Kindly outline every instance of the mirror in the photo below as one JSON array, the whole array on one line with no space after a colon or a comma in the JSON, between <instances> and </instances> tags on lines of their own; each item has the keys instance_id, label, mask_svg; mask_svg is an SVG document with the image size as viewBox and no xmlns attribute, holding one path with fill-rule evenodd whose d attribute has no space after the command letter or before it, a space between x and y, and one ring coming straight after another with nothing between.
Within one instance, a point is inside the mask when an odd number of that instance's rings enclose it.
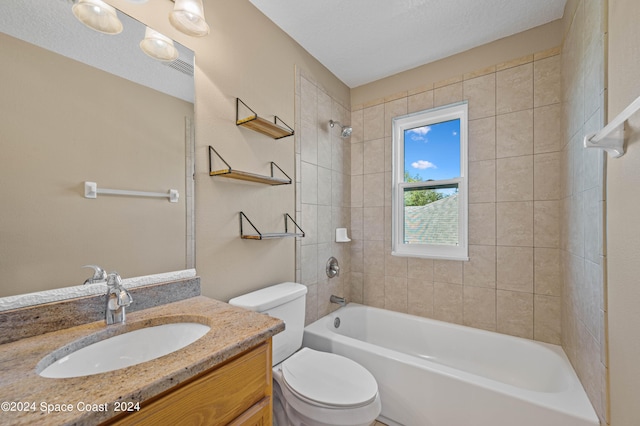
<instances>
[{"instance_id":1,"label":"mirror","mask_svg":"<svg viewBox=\"0 0 640 426\"><path fill-rule=\"evenodd\" d=\"M116 35L106 35L87 28L73 16L71 0L3 0L0 4L0 50L3 64L0 68L0 246L0 297L78 285L93 274L91 269L83 269L82 265L97 264L109 271L117 271L125 278L193 268L192 206L193 182L193 52L176 43L180 56L172 63L160 62L144 54L138 46L145 33L145 25L118 11L125 30ZM98 194L96 199L84 198L84 181L96 182L99 188L157 192L179 191L179 200L174 204L167 199Z\"/></svg>"}]
</instances>

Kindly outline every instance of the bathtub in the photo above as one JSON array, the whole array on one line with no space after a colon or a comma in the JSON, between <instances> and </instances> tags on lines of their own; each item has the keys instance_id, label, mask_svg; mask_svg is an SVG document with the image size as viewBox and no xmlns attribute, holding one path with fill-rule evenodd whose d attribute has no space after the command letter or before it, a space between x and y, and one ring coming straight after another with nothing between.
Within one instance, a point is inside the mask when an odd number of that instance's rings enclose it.
<instances>
[{"instance_id":1,"label":"bathtub","mask_svg":"<svg viewBox=\"0 0 640 426\"><path fill-rule=\"evenodd\" d=\"M380 421L393 426L574 426L599 425L599 421L578 379L562 349L558 346L351 303L305 327L303 346L342 355L357 361L374 375L378 383L382 406Z\"/></svg>"}]
</instances>

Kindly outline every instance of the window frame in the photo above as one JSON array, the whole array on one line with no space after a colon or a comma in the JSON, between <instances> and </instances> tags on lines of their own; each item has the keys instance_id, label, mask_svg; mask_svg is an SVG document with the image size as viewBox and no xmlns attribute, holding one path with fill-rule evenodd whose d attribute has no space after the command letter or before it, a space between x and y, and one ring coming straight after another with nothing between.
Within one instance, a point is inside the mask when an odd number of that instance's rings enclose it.
<instances>
[{"instance_id":1,"label":"window frame","mask_svg":"<svg viewBox=\"0 0 640 426\"><path fill-rule=\"evenodd\" d=\"M392 118L392 255L404 257L415 257L452 260L468 260L468 105L467 101L455 103ZM405 131L416 128L448 121L460 119L460 176L452 179L423 182L404 182L404 139ZM458 184L458 232L459 242L457 246L438 244L409 244L404 242L404 194L405 188L422 188L427 189L453 183Z\"/></svg>"}]
</instances>

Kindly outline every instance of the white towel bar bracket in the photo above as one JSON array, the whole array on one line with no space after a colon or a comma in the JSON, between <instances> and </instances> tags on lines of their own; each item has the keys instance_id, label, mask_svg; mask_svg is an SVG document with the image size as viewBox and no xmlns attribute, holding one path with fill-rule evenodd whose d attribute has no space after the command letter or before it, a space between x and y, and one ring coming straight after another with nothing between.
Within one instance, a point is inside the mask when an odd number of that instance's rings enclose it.
<instances>
[{"instance_id":1,"label":"white towel bar bracket","mask_svg":"<svg viewBox=\"0 0 640 426\"><path fill-rule=\"evenodd\" d=\"M168 198L170 202L177 203L179 199L179 194L178 190L172 189L165 193L157 192L136 191L112 189L97 188L97 183L87 181L85 184L85 198L97 198L97 194L117 195L160 198Z\"/></svg>"},{"instance_id":2,"label":"white towel bar bracket","mask_svg":"<svg viewBox=\"0 0 640 426\"><path fill-rule=\"evenodd\" d=\"M621 157L625 153L624 144L624 127L622 124L605 137L595 143L592 139L598 134L595 133L589 134L584 137L584 148L598 148L602 149L608 153L610 157L615 158Z\"/></svg>"},{"instance_id":3,"label":"white towel bar bracket","mask_svg":"<svg viewBox=\"0 0 640 426\"><path fill-rule=\"evenodd\" d=\"M588 135L584 137L584 148L599 148L605 150L613 158L621 157L625 152L624 146L625 126L625 122L640 109L640 97L638 97L603 128L599 132Z\"/></svg>"}]
</instances>

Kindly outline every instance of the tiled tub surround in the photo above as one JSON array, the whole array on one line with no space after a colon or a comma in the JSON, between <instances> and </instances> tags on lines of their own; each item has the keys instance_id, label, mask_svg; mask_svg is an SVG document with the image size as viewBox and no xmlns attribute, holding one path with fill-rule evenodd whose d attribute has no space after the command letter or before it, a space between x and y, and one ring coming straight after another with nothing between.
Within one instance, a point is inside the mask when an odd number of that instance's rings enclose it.
<instances>
[{"instance_id":1,"label":"tiled tub surround","mask_svg":"<svg viewBox=\"0 0 640 426\"><path fill-rule=\"evenodd\" d=\"M307 324L323 316L339 306L330 304L329 299L331 294L346 296L345 289L349 289L350 253L349 244L335 242L335 228L349 227L350 207L350 139L341 138L338 127L330 128L328 121L332 119L347 125L351 122L349 110L316 83L302 70L298 69L296 83L296 219L307 235L296 242L296 281L308 286L306 313ZM329 279L325 272L326 261L332 256L338 259L341 273L336 277Z\"/></svg>"},{"instance_id":2,"label":"tiled tub surround","mask_svg":"<svg viewBox=\"0 0 640 426\"><path fill-rule=\"evenodd\" d=\"M561 145L561 215L560 260L563 273L562 328L562 345L582 382L603 424L607 424L607 366L605 276L605 229L604 225L605 205L605 154L600 150L583 148L583 135L600 130L604 126L606 18L605 7L606 2L601 0L580 0L573 3L575 9L566 11L567 27L564 40L562 59L562 98L564 130Z\"/></svg>"},{"instance_id":3,"label":"tiled tub surround","mask_svg":"<svg viewBox=\"0 0 640 426\"><path fill-rule=\"evenodd\" d=\"M351 272L350 301L556 344L561 342L560 210L561 68L560 48L556 48L439 82L352 108L351 169ZM394 117L467 99L469 108L469 262L397 257L391 256L391 124Z\"/></svg>"},{"instance_id":4,"label":"tiled tub surround","mask_svg":"<svg viewBox=\"0 0 640 426\"><path fill-rule=\"evenodd\" d=\"M205 336L185 348L157 359L123 369L85 377L62 379L41 378L36 371L36 365L48 354L65 345L106 329L104 320L23 339L0 346L0 401L36 402L36 410L31 412L2 412L2 424L97 424L115 415L113 408L116 401L142 402L171 388L266 340L284 329L284 324L279 320L242 309L202 296L196 296L185 300L135 312L127 316L127 323L109 326L109 333L117 334L146 326L157 325L168 322L193 321L208 325L212 328ZM73 404L74 411L45 414L40 411L40 402L51 404ZM108 404L109 411L81 412L75 406L80 402L91 404Z\"/></svg>"}]
</instances>

